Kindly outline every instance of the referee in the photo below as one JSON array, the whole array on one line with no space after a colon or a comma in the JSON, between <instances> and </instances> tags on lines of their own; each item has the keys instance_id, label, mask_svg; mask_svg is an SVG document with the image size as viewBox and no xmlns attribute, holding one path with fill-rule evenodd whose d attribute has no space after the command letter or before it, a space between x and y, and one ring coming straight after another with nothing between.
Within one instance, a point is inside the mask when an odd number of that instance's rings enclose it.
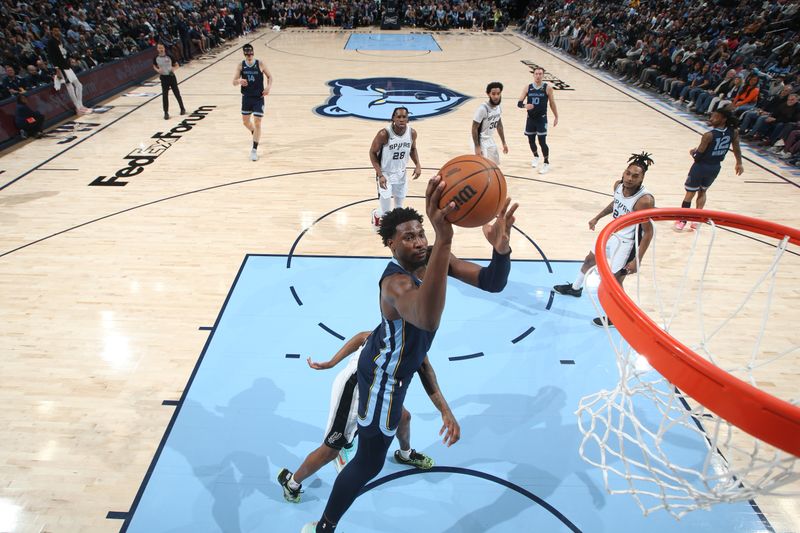
<instances>
[{"instance_id":1,"label":"referee","mask_svg":"<svg viewBox=\"0 0 800 533\"><path fill-rule=\"evenodd\" d=\"M180 114L184 115L186 112L179 89L176 77L174 71L179 65L172 57L166 54L165 46L158 43L157 48L158 55L153 59L153 69L160 75L160 79L162 90L162 98L165 120L169 119L169 109L168 90L172 90L180 107Z\"/></svg>"}]
</instances>

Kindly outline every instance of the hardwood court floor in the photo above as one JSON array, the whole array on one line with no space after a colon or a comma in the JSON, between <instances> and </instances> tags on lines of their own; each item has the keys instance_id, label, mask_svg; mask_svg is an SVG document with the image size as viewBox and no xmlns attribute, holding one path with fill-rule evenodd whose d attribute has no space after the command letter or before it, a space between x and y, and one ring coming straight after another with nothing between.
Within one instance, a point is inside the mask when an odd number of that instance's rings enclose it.
<instances>
[{"instance_id":1,"label":"hardwood court floor","mask_svg":"<svg viewBox=\"0 0 800 533\"><path fill-rule=\"evenodd\" d=\"M471 118L489 80L505 83L504 124L510 150L500 165L509 179L509 194L521 204L516 223L550 259L580 260L595 239L585 222L602 209L631 152L649 151L656 163L644 180L659 206L679 206L689 162L688 149L697 145L704 126L595 71L589 71L513 34L451 33L434 35L442 52L343 50L351 32L262 31L181 68L177 73L188 111L199 110L190 126L179 127L180 115L163 121L158 85L146 84L103 103L113 109L77 119L54 138L21 144L0 157L0 326L3 367L0 460L0 531L115 531L121 522L105 516L129 509L173 412L163 401L179 399L209 333L198 328L212 325L246 253L287 253L303 230L308 229L295 253L345 255L387 255L367 223L372 204L375 187L367 153L372 138L384 123L352 117L327 117L313 112L329 100L331 79L389 77L425 80L473 98L443 114L414 122L425 178L450 157L469 151ZM797 227L800 177L770 160L746 151L745 174L736 178L731 155L709 195L708 208L739 212ZM574 89L555 92L561 119L550 135L551 173L539 176L530 166L530 153L522 131L525 116L514 103L532 76L524 61L536 63ZM230 84L245 41L253 41L258 59L266 61L276 80L268 101L258 162L250 162L248 134L240 122L238 88ZM798 499L758 499L777 531L800 531ZM118 179L125 186L89 186L129 166L125 157L137 150L154 157L141 173ZM453 251L463 257L488 257L486 244L478 230L458 230ZM787 343L799 344L795 326L800 293L795 289L782 316ZM732 246L721 251L732 266L726 277L734 286L751 257ZM539 251L519 234L514 234L514 257L540 259ZM426 179L411 182L409 195L423 196ZM679 246L685 236L665 235L668 245ZM315 225L321 215L354 203ZM153 139L177 127L168 142ZM421 209L419 198L408 203Z\"/></svg>"}]
</instances>

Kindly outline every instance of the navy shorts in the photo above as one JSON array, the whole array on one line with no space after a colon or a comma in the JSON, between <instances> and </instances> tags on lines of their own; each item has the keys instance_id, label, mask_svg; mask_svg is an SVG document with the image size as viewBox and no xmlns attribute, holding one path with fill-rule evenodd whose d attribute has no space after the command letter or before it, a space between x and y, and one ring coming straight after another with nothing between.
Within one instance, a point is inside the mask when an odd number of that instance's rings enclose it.
<instances>
[{"instance_id":1,"label":"navy shorts","mask_svg":"<svg viewBox=\"0 0 800 533\"><path fill-rule=\"evenodd\" d=\"M525 135L547 135L547 117L548 116L544 115L534 117L528 116L526 123L525 131Z\"/></svg>"},{"instance_id":2,"label":"navy shorts","mask_svg":"<svg viewBox=\"0 0 800 533\"><path fill-rule=\"evenodd\" d=\"M263 96L256 96L258 97L243 95L242 98L242 106L241 111L242 115L248 115L252 114L258 117L262 117L264 113L265 100Z\"/></svg>"},{"instance_id":3,"label":"navy shorts","mask_svg":"<svg viewBox=\"0 0 800 533\"><path fill-rule=\"evenodd\" d=\"M694 163L690 169L685 185L685 189L691 192L708 189L713 183L720 171L721 167L719 164L712 164Z\"/></svg>"}]
</instances>

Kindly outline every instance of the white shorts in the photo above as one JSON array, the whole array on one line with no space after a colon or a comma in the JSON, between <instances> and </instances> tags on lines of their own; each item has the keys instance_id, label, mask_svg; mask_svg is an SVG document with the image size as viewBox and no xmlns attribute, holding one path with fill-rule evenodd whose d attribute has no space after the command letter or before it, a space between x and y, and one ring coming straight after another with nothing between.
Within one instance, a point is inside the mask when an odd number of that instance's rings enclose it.
<instances>
[{"instance_id":1,"label":"white shorts","mask_svg":"<svg viewBox=\"0 0 800 533\"><path fill-rule=\"evenodd\" d=\"M324 438L324 444L332 449L340 450L353 441L357 427L358 396L357 373L358 361L360 349L348 359L346 367L339 372L333 382L331 394L330 410Z\"/></svg>"},{"instance_id":2,"label":"white shorts","mask_svg":"<svg viewBox=\"0 0 800 533\"><path fill-rule=\"evenodd\" d=\"M79 81L77 76L72 69L64 69L63 72L64 75L67 83L74 83Z\"/></svg>"},{"instance_id":3,"label":"white shorts","mask_svg":"<svg viewBox=\"0 0 800 533\"><path fill-rule=\"evenodd\" d=\"M634 240L622 238L616 234L612 234L609 239L606 245L606 254L611 270L614 274L618 273L632 259L631 255L635 244Z\"/></svg>"},{"instance_id":4,"label":"white shorts","mask_svg":"<svg viewBox=\"0 0 800 533\"><path fill-rule=\"evenodd\" d=\"M385 189L381 188L379 184L377 184L378 196L383 199L396 198L405 198L407 194L408 184L407 180L403 180L402 182L393 182L387 178L387 188Z\"/></svg>"},{"instance_id":5,"label":"white shorts","mask_svg":"<svg viewBox=\"0 0 800 533\"><path fill-rule=\"evenodd\" d=\"M501 164L500 163L500 157L498 148L494 141L481 141L481 153L483 157L492 161L497 165Z\"/></svg>"}]
</instances>

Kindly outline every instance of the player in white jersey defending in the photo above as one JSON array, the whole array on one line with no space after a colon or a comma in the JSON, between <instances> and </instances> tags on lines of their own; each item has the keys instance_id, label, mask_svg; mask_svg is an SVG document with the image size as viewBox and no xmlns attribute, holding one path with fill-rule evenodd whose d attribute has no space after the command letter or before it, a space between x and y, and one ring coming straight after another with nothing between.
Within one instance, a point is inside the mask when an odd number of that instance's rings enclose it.
<instances>
[{"instance_id":1,"label":"player in white jersey defending","mask_svg":"<svg viewBox=\"0 0 800 533\"><path fill-rule=\"evenodd\" d=\"M372 222L373 228L377 233L380 223L380 218L387 212L394 208L403 207L403 201L407 194L406 168L410 159L416 164L411 178L416 179L421 175L421 168L416 147L417 132L408 126L409 111L404 107L398 107L393 110L391 124L378 132L372 142L370 149L370 158L372 165L375 170L379 203L378 209L372 211ZM394 197L394 207L390 204Z\"/></svg>"},{"instance_id":2,"label":"player in white jersey defending","mask_svg":"<svg viewBox=\"0 0 800 533\"><path fill-rule=\"evenodd\" d=\"M359 354L371 331L366 331L357 334L345 343L329 361L318 363L308 358L308 364L311 368L319 370L332 368L349 356L346 366L337 375L332 385L330 410L323 444L308 454L295 473L284 467L278 474L278 481L283 489L284 498L291 503L300 503L303 482L332 460L338 473L347 464L357 428L358 389L356 376ZM411 414L404 408L397 431L400 448L395 451L395 460L399 463L425 470L430 469L435 462L428 456L411 448L410 439L410 428ZM418 373L426 390L445 418L452 419L454 424L458 425L450 409L439 388L435 373L427 357ZM424 265L420 270L424 273Z\"/></svg>"},{"instance_id":3,"label":"player in white jersey defending","mask_svg":"<svg viewBox=\"0 0 800 533\"><path fill-rule=\"evenodd\" d=\"M503 86L501 82L490 82L485 89L489 99L478 107L473 118L472 129L472 138L475 154L483 156L499 165L500 159L498 148L494 140L494 131L497 130L502 144L504 154L508 154L508 147L505 140L504 131L501 116L502 112L501 105Z\"/></svg>"},{"instance_id":4,"label":"player in white jersey defending","mask_svg":"<svg viewBox=\"0 0 800 533\"><path fill-rule=\"evenodd\" d=\"M588 222L590 230L594 230L599 220L610 213L616 218L634 211L655 207L654 196L642 185L646 171L653 163L649 153L643 152L639 154L634 154L628 159L629 164L625 170L621 179L615 182L613 199L604 209ZM637 262L641 263L642 259L648 248L653 235L652 223L646 223L627 227L615 233L609 238L606 249L606 253L611 269L619 283L622 284L626 275L637 271ZM581 297L586 272L597 263L594 253L590 250L574 282L554 286L554 290L560 294ZM601 327L607 322L609 326L613 326L607 317L597 317L592 320L594 325Z\"/></svg>"}]
</instances>

